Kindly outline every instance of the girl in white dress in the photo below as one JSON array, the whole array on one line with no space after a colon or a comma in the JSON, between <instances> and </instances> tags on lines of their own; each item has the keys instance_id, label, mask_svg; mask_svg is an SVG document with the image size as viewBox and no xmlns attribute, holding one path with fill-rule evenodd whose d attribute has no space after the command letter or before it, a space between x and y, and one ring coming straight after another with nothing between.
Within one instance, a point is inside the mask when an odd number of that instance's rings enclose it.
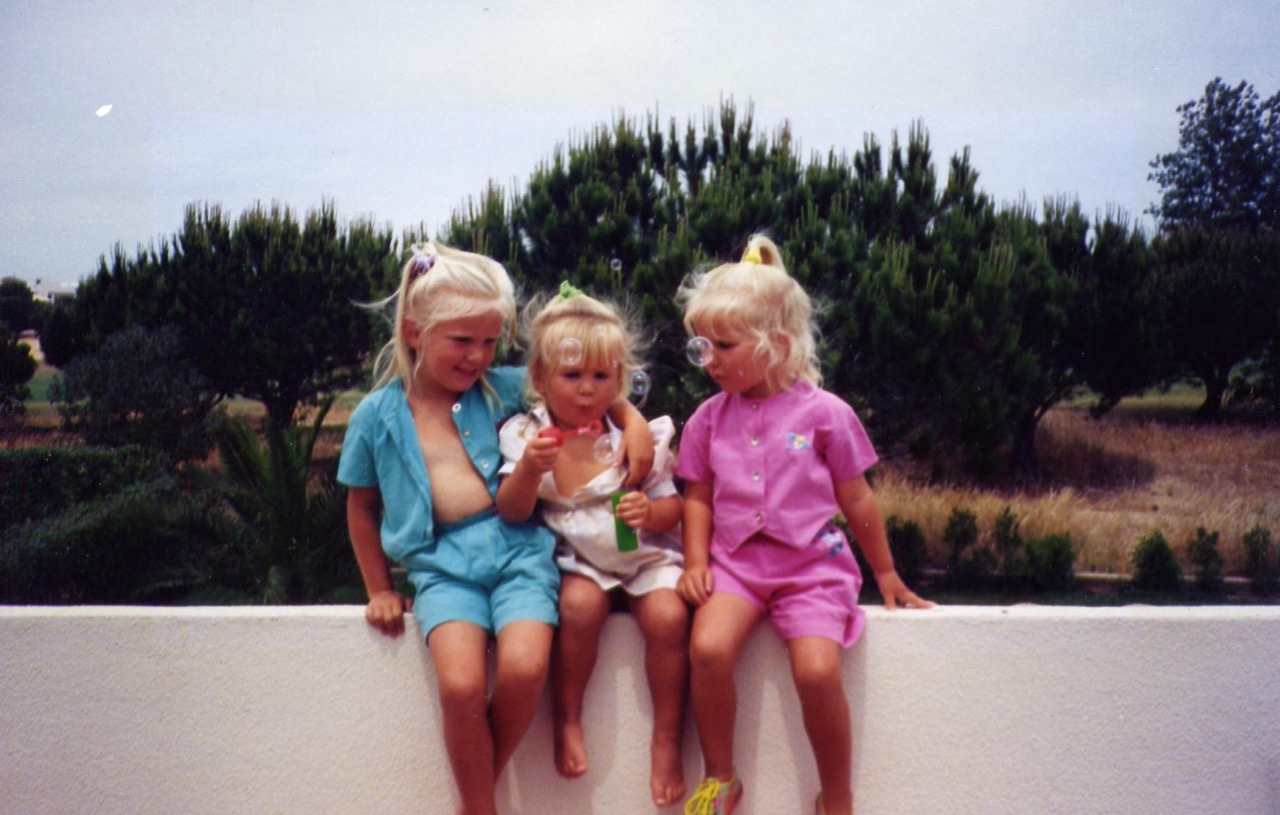
<instances>
[{"instance_id":1,"label":"girl in white dress","mask_svg":"<svg viewBox=\"0 0 1280 815\"><path fill-rule=\"evenodd\" d=\"M650 421L656 449L652 471L636 491L623 491L624 469L613 463L621 432L608 418L608 407L618 398L648 385L639 363L636 335L616 308L579 292L566 283L558 296L525 310L531 412L512 417L499 432L504 462L497 500L498 511L509 521L526 520L536 511L557 536L556 561L561 571L560 624L552 654L553 710L556 770L569 779L587 772L587 752L581 717L585 690L596 662L600 632L613 606L622 605L633 613L645 639L645 668L654 708L650 781L652 798L659 807L678 803L686 792L680 751L687 692L688 607L674 589L684 569L679 523L683 506L673 481L673 422L666 416Z\"/></svg>"}]
</instances>

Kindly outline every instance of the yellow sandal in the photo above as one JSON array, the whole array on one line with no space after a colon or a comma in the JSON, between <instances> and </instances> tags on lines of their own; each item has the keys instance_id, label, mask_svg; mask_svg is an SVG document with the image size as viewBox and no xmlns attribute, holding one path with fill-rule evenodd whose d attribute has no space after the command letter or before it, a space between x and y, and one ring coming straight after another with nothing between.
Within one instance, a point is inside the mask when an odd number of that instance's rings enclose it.
<instances>
[{"instance_id":1,"label":"yellow sandal","mask_svg":"<svg viewBox=\"0 0 1280 815\"><path fill-rule=\"evenodd\" d=\"M704 778L687 802L684 808L685 815L730 815L742 796L743 786L735 770L732 778L725 782L713 777Z\"/></svg>"}]
</instances>

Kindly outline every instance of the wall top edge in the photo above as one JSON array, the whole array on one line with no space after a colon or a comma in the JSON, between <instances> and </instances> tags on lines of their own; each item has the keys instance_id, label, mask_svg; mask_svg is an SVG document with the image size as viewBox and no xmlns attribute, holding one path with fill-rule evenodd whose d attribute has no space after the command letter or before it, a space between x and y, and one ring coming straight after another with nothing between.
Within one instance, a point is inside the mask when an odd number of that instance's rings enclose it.
<instances>
[{"instance_id":1,"label":"wall top edge","mask_svg":"<svg viewBox=\"0 0 1280 815\"><path fill-rule=\"evenodd\" d=\"M863 606L869 619L882 623L913 625L960 620L996 620L1003 619L1085 621L1108 619L1118 620L1257 621L1280 620L1280 605L1234 606L1155 606L1138 604L1112 607L1085 607L1019 604L1007 606L941 606L930 610L907 609L888 610L881 606ZM266 606L0 606L0 620L41 619L123 619L226 620L304 618L320 620L363 620L363 606L350 605Z\"/></svg>"}]
</instances>

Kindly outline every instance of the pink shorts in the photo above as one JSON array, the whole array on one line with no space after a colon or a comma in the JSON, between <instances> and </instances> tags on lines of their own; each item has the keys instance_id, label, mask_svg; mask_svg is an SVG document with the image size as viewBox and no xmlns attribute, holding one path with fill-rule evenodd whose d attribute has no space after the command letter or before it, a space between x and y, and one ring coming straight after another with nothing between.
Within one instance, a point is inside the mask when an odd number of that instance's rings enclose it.
<instances>
[{"instance_id":1,"label":"pink shorts","mask_svg":"<svg viewBox=\"0 0 1280 815\"><path fill-rule=\"evenodd\" d=\"M847 648L858 640L865 623L865 616L857 601L863 578L848 541L839 526L827 525L806 547L799 549L762 537L753 538L729 553L719 546L712 546L711 569L715 579L715 591L730 593L748 600L767 615L781 638L789 640L804 636L823 636Z\"/></svg>"}]
</instances>

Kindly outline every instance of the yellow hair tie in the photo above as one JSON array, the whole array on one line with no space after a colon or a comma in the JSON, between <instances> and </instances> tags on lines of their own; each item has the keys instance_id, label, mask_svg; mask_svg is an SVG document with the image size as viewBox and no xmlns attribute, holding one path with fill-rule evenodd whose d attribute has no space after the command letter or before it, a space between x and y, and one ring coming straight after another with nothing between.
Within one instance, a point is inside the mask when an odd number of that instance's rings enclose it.
<instances>
[{"instance_id":1,"label":"yellow hair tie","mask_svg":"<svg viewBox=\"0 0 1280 815\"><path fill-rule=\"evenodd\" d=\"M758 247L750 247L744 254L741 261L747 263L762 264L763 262L762 255Z\"/></svg>"}]
</instances>

